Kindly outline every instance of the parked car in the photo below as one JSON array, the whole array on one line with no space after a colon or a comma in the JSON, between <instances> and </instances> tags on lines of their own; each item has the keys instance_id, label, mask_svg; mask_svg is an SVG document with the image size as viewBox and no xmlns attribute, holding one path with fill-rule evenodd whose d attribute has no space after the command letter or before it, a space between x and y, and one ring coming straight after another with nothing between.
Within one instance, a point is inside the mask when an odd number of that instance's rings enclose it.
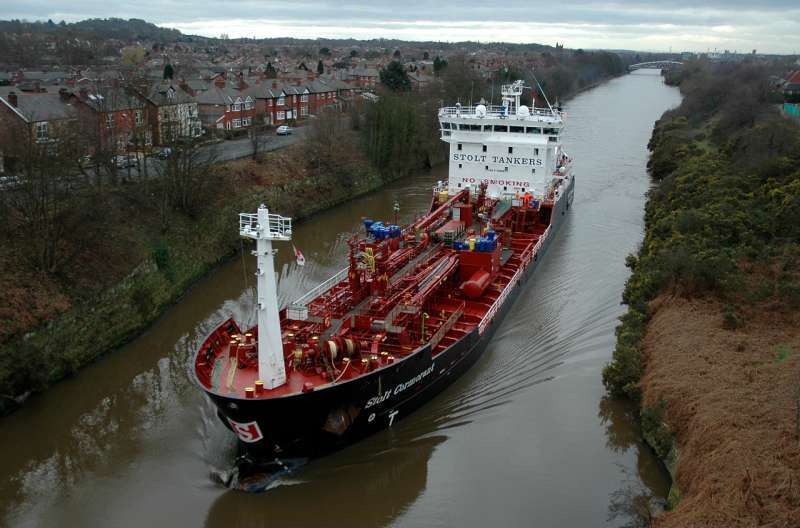
<instances>
[{"instance_id":1,"label":"parked car","mask_svg":"<svg viewBox=\"0 0 800 528\"><path fill-rule=\"evenodd\" d=\"M158 158L164 160L171 156L173 151L170 147L165 147L160 150L158 154Z\"/></svg>"},{"instance_id":2,"label":"parked car","mask_svg":"<svg viewBox=\"0 0 800 528\"><path fill-rule=\"evenodd\" d=\"M18 186L22 183L19 177L14 175L7 176L0 176L0 190L11 189Z\"/></svg>"},{"instance_id":3,"label":"parked car","mask_svg":"<svg viewBox=\"0 0 800 528\"><path fill-rule=\"evenodd\" d=\"M114 157L114 161L116 168L138 167L138 156L131 154L127 155L119 155Z\"/></svg>"},{"instance_id":4,"label":"parked car","mask_svg":"<svg viewBox=\"0 0 800 528\"><path fill-rule=\"evenodd\" d=\"M284 125L282 125L277 128L277 135L289 135L292 133L292 129L288 126Z\"/></svg>"}]
</instances>

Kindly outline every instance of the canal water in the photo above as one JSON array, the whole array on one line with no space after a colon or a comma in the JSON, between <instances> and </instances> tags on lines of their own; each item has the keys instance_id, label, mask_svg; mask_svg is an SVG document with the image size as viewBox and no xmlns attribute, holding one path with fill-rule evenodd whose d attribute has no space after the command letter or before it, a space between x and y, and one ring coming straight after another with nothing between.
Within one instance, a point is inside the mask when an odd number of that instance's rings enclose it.
<instances>
[{"instance_id":1,"label":"canal water","mask_svg":"<svg viewBox=\"0 0 800 528\"><path fill-rule=\"evenodd\" d=\"M648 185L646 145L655 119L679 102L678 90L665 86L657 72L645 70L613 80L580 95L565 104L568 120L565 145L575 161L577 185L573 210L542 263L476 366L437 398L390 429L331 456L310 463L274 481L267 493L249 494L220 487L209 475L230 469L233 456L232 436L217 420L210 405L192 383L189 369L192 353L204 335L232 314L241 321L252 320L254 262L249 258L232 260L193 288L145 334L42 395L32 398L20 411L0 422L0 525L34 527L108 527L429 526L621 526L633 520L628 516L636 496L665 497L669 481L651 452L640 442L629 404L605 399L600 370L611 357L616 321L623 311L619 298L626 279L625 256L635 250L643 235L643 206ZM365 217L390 219L393 202L399 202L401 220L409 220L429 205L431 184L447 175L443 166L314 217L295 229L294 242L305 254L309 264L299 270L290 263L290 246L280 248L281 296L286 300L344 266L345 239Z\"/></svg>"}]
</instances>

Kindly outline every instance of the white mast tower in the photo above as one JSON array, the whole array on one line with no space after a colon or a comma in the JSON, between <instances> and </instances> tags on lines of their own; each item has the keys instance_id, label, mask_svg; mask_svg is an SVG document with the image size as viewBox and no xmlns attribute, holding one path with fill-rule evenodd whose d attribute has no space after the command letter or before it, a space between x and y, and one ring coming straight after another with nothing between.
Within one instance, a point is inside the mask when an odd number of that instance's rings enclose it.
<instances>
[{"instance_id":1,"label":"white mast tower","mask_svg":"<svg viewBox=\"0 0 800 528\"><path fill-rule=\"evenodd\" d=\"M283 352L283 346L278 309L277 288L275 276L273 255L277 250L272 250L272 241L290 241L292 232L291 227L291 219L275 214L270 214L266 205L261 204L256 214L240 213L240 236L257 240L257 249L253 252L257 259L257 277L258 355L258 376L266 389L273 389L286 383L286 376Z\"/></svg>"}]
</instances>

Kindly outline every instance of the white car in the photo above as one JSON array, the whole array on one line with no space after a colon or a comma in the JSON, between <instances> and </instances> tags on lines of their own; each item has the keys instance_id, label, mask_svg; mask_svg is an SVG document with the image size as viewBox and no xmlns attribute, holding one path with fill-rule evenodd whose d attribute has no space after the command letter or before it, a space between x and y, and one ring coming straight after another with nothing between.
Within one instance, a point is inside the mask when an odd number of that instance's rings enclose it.
<instances>
[{"instance_id":1,"label":"white car","mask_svg":"<svg viewBox=\"0 0 800 528\"><path fill-rule=\"evenodd\" d=\"M136 155L119 155L114 157L114 162L117 168L138 167L138 159Z\"/></svg>"},{"instance_id":2,"label":"white car","mask_svg":"<svg viewBox=\"0 0 800 528\"><path fill-rule=\"evenodd\" d=\"M9 189L19 186L22 182L18 176L10 175L8 176L0 176L0 190Z\"/></svg>"},{"instance_id":3,"label":"white car","mask_svg":"<svg viewBox=\"0 0 800 528\"><path fill-rule=\"evenodd\" d=\"M292 129L288 126L284 125L282 125L277 128L277 135L289 135L292 133Z\"/></svg>"}]
</instances>

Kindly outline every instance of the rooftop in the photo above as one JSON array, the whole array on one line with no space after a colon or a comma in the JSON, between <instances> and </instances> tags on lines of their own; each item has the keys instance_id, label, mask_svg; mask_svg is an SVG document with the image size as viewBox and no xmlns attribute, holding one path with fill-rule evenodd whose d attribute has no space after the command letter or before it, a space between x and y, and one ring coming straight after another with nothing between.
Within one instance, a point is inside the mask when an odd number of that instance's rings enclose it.
<instances>
[{"instance_id":1,"label":"rooftop","mask_svg":"<svg viewBox=\"0 0 800 528\"><path fill-rule=\"evenodd\" d=\"M9 95L0 96L1 101L27 122L53 121L75 119L77 115L75 108L68 102L61 98L59 94L40 93L34 94L21 94L17 93L17 103L14 107L9 100Z\"/></svg>"}]
</instances>

